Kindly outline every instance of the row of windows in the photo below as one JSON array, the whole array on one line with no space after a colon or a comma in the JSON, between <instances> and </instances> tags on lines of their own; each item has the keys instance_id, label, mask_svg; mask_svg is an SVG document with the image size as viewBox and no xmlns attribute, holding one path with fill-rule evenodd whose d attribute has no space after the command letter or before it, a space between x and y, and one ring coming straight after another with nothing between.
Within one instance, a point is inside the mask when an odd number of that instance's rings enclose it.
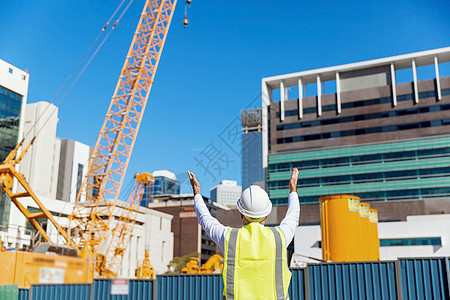
<instances>
[{"instance_id":1,"label":"row of windows","mask_svg":"<svg viewBox=\"0 0 450 300\"><path fill-rule=\"evenodd\" d=\"M17 117L19 116L21 111L21 106L19 102L19 105L7 101L11 101L8 99L4 99L0 94L0 116L5 117L11 117L9 116Z\"/></svg>"},{"instance_id":2,"label":"row of windows","mask_svg":"<svg viewBox=\"0 0 450 300\"><path fill-rule=\"evenodd\" d=\"M326 119L322 120L318 120L307 122L301 122L293 123L289 124L277 125L277 131L288 130L292 129L319 126L323 126L342 123L371 120L375 119L395 117L418 114L450 110L450 104L443 105L436 105L425 107L405 109L401 110L397 110L382 112L368 114L364 114L339 118Z\"/></svg>"},{"instance_id":3,"label":"row of windows","mask_svg":"<svg viewBox=\"0 0 450 300\"><path fill-rule=\"evenodd\" d=\"M2 95L7 97L12 100L14 100L20 103L22 102L22 97L24 97L4 87L0 86L0 96Z\"/></svg>"},{"instance_id":4,"label":"row of windows","mask_svg":"<svg viewBox=\"0 0 450 300\"><path fill-rule=\"evenodd\" d=\"M409 151L393 152L387 153L351 156L302 161L282 163L269 164L268 169L269 173L289 171L295 167L301 170L324 168L343 167L347 166L364 165L378 163L384 163L400 161L416 160L434 158L441 158L450 156L450 147L444 147L446 148L425 149Z\"/></svg>"},{"instance_id":5,"label":"row of windows","mask_svg":"<svg viewBox=\"0 0 450 300\"><path fill-rule=\"evenodd\" d=\"M415 129L444 126L450 125L450 119L437 120L403 124L391 125L375 127L367 128L362 128L350 130L332 132L299 136L280 138L277 139L277 144L293 143L307 141L324 139L344 137L362 135L377 133L381 133L414 129Z\"/></svg>"},{"instance_id":6,"label":"row of windows","mask_svg":"<svg viewBox=\"0 0 450 300\"><path fill-rule=\"evenodd\" d=\"M383 172L345 175L310 178L306 178L299 180L298 184L299 188L340 185L357 184L379 182L411 180L415 180L439 177L450 176L450 167L442 167L438 168L422 169L410 170L406 170ZM278 189L287 189L289 186L289 180L280 180L276 181L269 181L267 184L269 190Z\"/></svg>"},{"instance_id":7,"label":"row of windows","mask_svg":"<svg viewBox=\"0 0 450 300\"><path fill-rule=\"evenodd\" d=\"M440 237L436 237L438 238L414 238L392 239L380 239L380 245L381 247L394 246L412 246L425 245L442 246L442 242Z\"/></svg>"},{"instance_id":8,"label":"row of windows","mask_svg":"<svg viewBox=\"0 0 450 300\"><path fill-rule=\"evenodd\" d=\"M361 201L369 202L374 201L387 201L400 200L423 199L448 199L450 196L450 187L439 187L437 188L431 188L411 189L405 190L383 191L375 191L355 194L361 198ZM326 195L301 196L301 190L299 190L299 199L301 203L308 204L317 204L319 198ZM276 206L287 205L287 194L286 197L278 198L271 198L272 203ZM354 194L351 191L351 186L346 194Z\"/></svg>"},{"instance_id":9,"label":"row of windows","mask_svg":"<svg viewBox=\"0 0 450 300\"><path fill-rule=\"evenodd\" d=\"M384 104L393 102L393 97L382 97L373 99L350 102L341 104L341 109L345 109L352 108L375 105ZM432 97L437 98L437 91L425 91L419 93L419 99L431 98ZM397 95L397 101L399 102L406 101L414 99L414 94L405 94L403 95ZM333 110L337 110L335 103L331 105L326 105L322 106L322 112ZM303 109L303 114L317 113L317 107L312 107ZM298 116L298 109L294 110L289 110L285 111L285 116ZM442 96L446 95L450 95L450 89L442 89L441 92ZM281 113L277 111L276 116L280 118Z\"/></svg>"}]
</instances>

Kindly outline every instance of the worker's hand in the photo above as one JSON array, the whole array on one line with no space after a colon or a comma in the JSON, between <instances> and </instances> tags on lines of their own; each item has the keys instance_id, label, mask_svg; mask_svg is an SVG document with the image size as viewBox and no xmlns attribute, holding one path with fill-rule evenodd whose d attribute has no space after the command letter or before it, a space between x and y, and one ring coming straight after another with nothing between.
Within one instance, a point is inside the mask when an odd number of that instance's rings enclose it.
<instances>
[{"instance_id":1,"label":"worker's hand","mask_svg":"<svg viewBox=\"0 0 450 300\"><path fill-rule=\"evenodd\" d=\"M289 183L290 192L297 192L297 186L298 176L299 172L297 168L293 168L291 177Z\"/></svg>"},{"instance_id":2,"label":"worker's hand","mask_svg":"<svg viewBox=\"0 0 450 300\"><path fill-rule=\"evenodd\" d=\"M200 189L200 184L198 180L196 178L195 174L191 173L192 172L187 171L190 181L193 191L194 195L199 194L201 194Z\"/></svg>"}]
</instances>

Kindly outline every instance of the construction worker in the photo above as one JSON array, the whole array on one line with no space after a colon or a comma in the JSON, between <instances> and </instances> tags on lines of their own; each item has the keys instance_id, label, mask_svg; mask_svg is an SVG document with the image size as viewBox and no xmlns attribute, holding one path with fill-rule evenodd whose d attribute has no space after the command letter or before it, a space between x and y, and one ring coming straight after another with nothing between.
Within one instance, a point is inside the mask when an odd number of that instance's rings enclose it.
<instances>
[{"instance_id":1,"label":"construction worker","mask_svg":"<svg viewBox=\"0 0 450 300\"><path fill-rule=\"evenodd\" d=\"M236 205L244 225L240 228L231 228L223 225L211 215L204 202L200 192L200 184L193 173L188 172L194 195L194 205L199 223L215 243L219 245L224 255L224 266L222 274L224 283L224 299L242 300L273 299L288 299L288 289L291 277L287 264L287 254L286 249L292 240L299 222L300 209L297 191L298 170L294 168L289 182L290 192L288 199L288 209L285 217L278 227L268 227L264 226L267 217L272 209L272 204L266 192L258 186L253 185L244 190Z\"/></svg>"}]
</instances>

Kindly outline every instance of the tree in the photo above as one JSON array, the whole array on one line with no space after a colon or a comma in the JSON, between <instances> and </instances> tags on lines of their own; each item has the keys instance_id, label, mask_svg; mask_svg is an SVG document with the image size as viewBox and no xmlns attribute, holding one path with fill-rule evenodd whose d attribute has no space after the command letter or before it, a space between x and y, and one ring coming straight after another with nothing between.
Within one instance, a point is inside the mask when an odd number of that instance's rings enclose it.
<instances>
[{"instance_id":1,"label":"tree","mask_svg":"<svg viewBox=\"0 0 450 300\"><path fill-rule=\"evenodd\" d=\"M186 264L190 261L191 257L194 257L199 258L201 253L195 252L179 257L175 257L170 261L168 265L167 264L168 269L165 274L177 274L181 273L181 269L186 266Z\"/></svg>"}]
</instances>

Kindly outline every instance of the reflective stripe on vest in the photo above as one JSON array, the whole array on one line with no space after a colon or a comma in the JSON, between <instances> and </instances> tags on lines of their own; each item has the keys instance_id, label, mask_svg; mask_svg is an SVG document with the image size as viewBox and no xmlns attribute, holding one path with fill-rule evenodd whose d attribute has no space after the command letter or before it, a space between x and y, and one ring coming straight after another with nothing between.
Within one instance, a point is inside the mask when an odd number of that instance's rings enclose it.
<instances>
[{"instance_id":1,"label":"reflective stripe on vest","mask_svg":"<svg viewBox=\"0 0 450 300\"><path fill-rule=\"evenodd\" d=\"M237 237L239 229L237 228L233 228L232 230L231 228L230 236L228 244L228 258L226 278L226 283L227 299L229 300L233 300L234 298L234 283L235 265L235 261L236 247Z\"/></svg>"},{"instance_id":2,"label":"reflective stripe on vest","mask_svg":"<svg viewBox=\"0 0 450 300\"><path fill-rule=\"evenodd\" d=\"M282 251L283 251L282 246L282 242L280 234L276 229L277 228L270 227L273 233L275 238L276 248L276 254L275 273L275 277L276 291L277 299L285 299L284 296L284 290L283 277L282 268L283 264Z\"/></svg>"},{"instance_id":3,"label":"reflective stripe on vest","mask_svg":"<svg viewBox=\"0 0 450 300\"><path fill-rule=\"evenodd\" d=\"M226 284L225 289L226 299L229 300L239 299L239 296L234 294L238 292L237 288L235 292L235 285L236 257L237 249L236 249L239 231L244 229L231 228L226 241L226 247L225 251L226 263L224 270L226 273L224 280ZM286 258L286 254L283 255L283 243L284 240L281 236L280 231L275 228L267 227L263 228L269 228L273 235L275 242L275 251L274 274L274 293L277 300L289 299L288 298L287 294L285 296L285 291L287 292L287 286L289 285L290 277L290 271L287 278L283 278L283 265L286 264L285 268L287 269L287 263L283 260L283 256ZM261 270L261 272L265 272L265 270ZM238 282L239 278L237 278Z\"/></svg>"}]
</instances>

